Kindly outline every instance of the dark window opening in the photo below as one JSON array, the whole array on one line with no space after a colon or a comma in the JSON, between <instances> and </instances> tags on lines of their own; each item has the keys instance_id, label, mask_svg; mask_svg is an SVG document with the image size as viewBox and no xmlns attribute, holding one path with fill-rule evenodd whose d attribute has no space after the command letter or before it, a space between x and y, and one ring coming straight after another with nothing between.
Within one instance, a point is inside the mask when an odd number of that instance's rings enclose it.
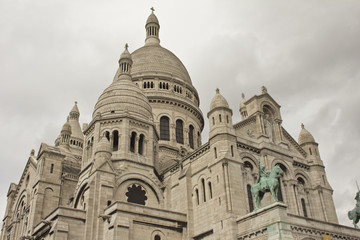
<instances>
[{"instance_id":1,"label":"dark window opening","mask_svg":"<svg viewBox=\"0 0 360 240\"><path fill-rule=\"evenodd\" d=\"M199 192L197 188L196 191L195 189L196 195L197 205L199 205Z\"/></svg>"},{"instance_id":2,"label":"dark window opening","mask_svg":"<svg viewBox=\"0 0 360 240\"><path fill-rule=\"evenodd\" d=\"M54 164L51 164L50 171L50 173L53 173L54 168Z\"/></svg>"},{"instance_id":3,"label":"dark window opening","mask_svg":"<svg viewBox=\"0 0 360 240\"><path fill-rule=\"evenodd\" d=\"M215 125L215 121L214 117L212 117L213 125Z\"/></svg>"},{"instance_id":4,"label":"dark window opening","mask_svg":"<svg viewBox=\"0 0 360 240\"><path fill-rule=\"evenodd\" d=\"M110 206L112 202L110 200L108 201L107 202L107 206Z\"/></svg>"},{"instance_id":5,"label":"dark window opening","mask_svg":"<svg viewBox=\"0 0 360 240\"><path fill-rule=\"evenodd\" d=\"M231 154L233 158L234 156L234 152L232 144L231 146Z\"/></svg>"},{"instance_id":6,"label":"dark window opening","mask_svg":"<svg viewBox=\"0 0 360 240\"><path fill-rule=\"evenodd\" d=\"M194 128L191 124L189 127L189 142L190 148L194 149L194 135L193 137L194 132Z\"/></svg>"},{"instance_id":7,"label":"dark window opening","mask_svg":"<svg viewBox=\"0 0 360 240\"><path fill-rule=\"evenodd\" d=\"M164 140L168 141L170 140L169 127L169 118L165 116L164 116L160 118L160 140Z\"/></svg>"},{"instance_id":8,"label":"dark window opening","mask_svg":"<svg viewBox=\"0 0 360 240\"><path fill-rule=\"evenodd\" d=\"M110 134L107 130L105 133L105 137L106 137L109 142L110 140Z\"/></svg>"},{"instance_id":9,"label":"dark window opening","mask_svg":"<svg viewBox=\"0 0 360 240\"><path fill-rule=\"evenodd\" d=\"M143 148L144 136L142 133L139 138L138 148L138 152L141 156L143 153Z\"/></svg>"},{"instance_id":10,"label":"dark window opening","mask_svg":"<svg viewBox=\"0 0 360 240\"><path fill-rule=\"evenodd\" d=\"M278 201L283 202L284 201L283 198L281 185L281 181L279 178L278 192Z\"/></svg>"},{"instance_id":11,"label":"dark window opening","mask_svg":"<svg viewBox=\"0 0 360 240\"><path fill-rule=\"evenodd\" d=\"M217 151L215 146L214 150L215 158L217 158Z\"/></svg>"},{"instance_id":12,"label":"dark window opening","mask_svg":"<svg viewBox=\"0 0 360 240\"><path fill-rule=\"evenodd\" d=\"M309 149L310 155L312 155L312 151L310 147Z\"/></svg>"},{"instance_id":13,"label":"dark window opening","mask_svg":"<svg viewBox=\"0 0 360 240\"><path fill-rule=\"evenodd\" d=\"M202 187L203 197L203 201L206 202L206 197L205 184L205 180L203 179L201 179Z\"/></svg>"},{"instance_id":14,"label":"dark window opening","mask_svg":"<svg viewBox=\"0 0 360 240\"><path fill-rule=\"evenodd\" d=\"M154 240L161 240L161 237L158 235L157 234L154 238Z\"/></svg>"},{"instance_id":15,"label":"dark window opening","mask_svg":"<svg viewBox=\"0 0 360 240\"><path fill-rule=\"evenodd\" d=\"M251 187L248 183L247 187L247 191L249 206L250 211L251 213L254 209L254 206L253 199L251 191Z\"/></svg>"},{"instance_id":16,"label":"dark window opening","mask_svg":"<svg viewBox=\"0 0 360 240\"><path fill-rule=\"evenodd\" d=\"M134 203L142 205L145 205L146 200L148 199L146 195L146 191L139 185L132 184L129 188L128 186L128 190L126 193L127 198L127 202Z\"/></svg>"},{"instance_id":17,"label":"dark window opening","mask_svg":"<svg viewBox=\"0 0 360 240\"><path fill-rule=\"evenodd\" d=\"M211 182L208 182L209 192L209 196L211 200L213 196L212 190L212 186Z\"/></svg>"},{"instance_id":18,"label":"dark window opening","mask_svg":"<svg viewBox=\"0 0 360 240\"><path fill-rule=\"evenodd\" d=\"M176 139L177 143L183 144L184 143L183 134L183 121L181 120L177 120L176 123Z\"/></svg>"},{"instance_id":19,"label":"dark window opening","mask_svg":"<svg viewBox=\"0 0 360 240\"><path fill-rule=\"evenodd\" d=\"M117 130L115 130L115 132L114 130L112 134L113 136L113 151L117 151L118 150L119 140L119 135Z\"/></svg>"},{"instance_id":20,"label":"dark window opening","mask_svg":"<svg viewBox=\"0 0 360 240\"><path fill-rule=\"evenodd\" d=\"M303 210L304 217L308 217L306 209L305 201L302 197L301 202Z\"/></svg>"},{"instance_id":21,"label":"dark window opening","mask_svg":"<svg viewBox=\"0 0 360 240\"><path fill-rule=\"evenodd\" d=\"M135 145L136 133L134 132L131 133L130 146L130 150L131 152L135 152Z\"/></svg>"},{"instance_id":22,"label":"dark window opening","mask_svg":"<svg viewBox=\"0 0 360 240\"><path fill-rule=\"evenodd\" d=\"M229 118L230 117L226 116L227 123L229 123Z\"/></svg>"},{"instance_id":23,"label":"dark window opening","mask_svg":"<svg viewBox=\"0 0 360 240\"><path fill-rule=\"evenodd\" d=\"M222 118L220 113L219 116L219 122L222 122Z\"/></svg>"}]
</instances>

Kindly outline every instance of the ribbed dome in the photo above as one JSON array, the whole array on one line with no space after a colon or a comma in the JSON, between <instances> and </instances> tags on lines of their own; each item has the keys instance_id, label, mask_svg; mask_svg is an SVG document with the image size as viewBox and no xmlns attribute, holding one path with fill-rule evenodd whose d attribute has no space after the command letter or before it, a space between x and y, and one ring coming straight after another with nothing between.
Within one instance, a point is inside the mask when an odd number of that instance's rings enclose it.
<instances>
[{"instance_id":1,"label":"ribbed dome","mask_svg":"<svg viewBox=\"0 0 360 240\"><path fill-rule=\"evenodd\" d=\"M121 54L120 59L127 59L131 60L132 58L130 52L128 50L128 46L126 43L125 48L125 49L123 53Z\"/></svg>"},{"instance_id":2,"label":"ribbed dome","mask_svg":"<svg viewBox=\"0 0 360 240\"><path fill-rule=\"evenodd\" d=\"M224 97L220 94L219 89L216 89L216 94L212 100L210 106L210 111L211 111L216 108L220 108L222 107L229 108L229 107L228 103Z\"/></svg>"},{"instance_id":3,"label":"ribbed dome","mask_svg":"<svg viewBox=\"0 0 360 240\"><path fill-rule=\"evenodd\" d=\"M71 133L71 127L68 121L63 125L61 132L66 132Z\"/></svg>"},{"instance_id":4,"label":"ribbed dome","mask_svg":"<svg viewBox=\"0 0 360 240\"><path fill-rule=\"evenodd\" d=\"M134 78L145 75L149 75L153 76L155 75L159 75L167 77L176 77L183 80L187 83L191 84L191 79L188 72L182 62L170 51L164 48L157 44L158 45L150 45L142 47L132 53L133 66L131 72L132 77Z\"/></svg>"},{"instance_id":5,"label":"ribbed dome","mask_svg":"<svg viewBox=\"0 0 360 240\"><path fill-rule=\"evenodd\" d=\"M104 90L103 94L99 97L98 101L95 106L93 114L93 119L99 112L102 116L114 114L121 114L126 112L130 115L139 117L145 120L149 120L152 116L152 109L149 103L147 98L141 90L130 80L119 80L112 83L108 88Z\"/></svg>"},{"instance_id":6,"label":"ribbed dome","mask_svg":"<svg viewBox=\"0 0 360 240\"><path fill-rule=\"evenodd\" d=\"M159 24L159 22L157 18L154 13L151 13L148 18L146 24L152 23L156 23Z\"/></svg>"},{"instance_id":7,"label":"ribbed dome","mask_svg":"<svg viewBox=\"0 0 360 240\"><path fill-rule=\"evenodd\" d=\"M307 143L315 143L315 140L311 133L307 130L305 129L303 123L301 126L302 128L298 138L298 144L301 145Z\"/></svg>"}]
</instances>

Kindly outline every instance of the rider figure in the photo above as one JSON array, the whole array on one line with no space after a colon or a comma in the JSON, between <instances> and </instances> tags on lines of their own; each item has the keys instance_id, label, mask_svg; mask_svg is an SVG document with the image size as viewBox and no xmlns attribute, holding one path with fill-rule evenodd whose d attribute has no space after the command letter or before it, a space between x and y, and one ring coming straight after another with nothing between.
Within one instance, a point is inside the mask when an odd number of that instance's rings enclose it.
<instances>
[{"instance_id":1,"label":"rider figure","mask_svg":"<svg viewBox=\"0 0 360 240\"><path fill-rule=\"evenodd\" d=\"M260 159L258 160L259 172L259 176L257 182L258 184L262 179L266 179L268 177L268 173L266 173L265 168L265 166L261 166ZM260 184L261 186L261 183Z\"/></svg>"},{"instance_id":2,"label":"rider figure","mask_svg":"<svg viewBox=\"0 0 360 240\"><path fill-rule=\"evenodd\" d=\"M355 198L356 201L357 199L356 208L356 212L359 216L360 214L360 190L359 190L356 195Z\"/></svg>"}]
</instances>

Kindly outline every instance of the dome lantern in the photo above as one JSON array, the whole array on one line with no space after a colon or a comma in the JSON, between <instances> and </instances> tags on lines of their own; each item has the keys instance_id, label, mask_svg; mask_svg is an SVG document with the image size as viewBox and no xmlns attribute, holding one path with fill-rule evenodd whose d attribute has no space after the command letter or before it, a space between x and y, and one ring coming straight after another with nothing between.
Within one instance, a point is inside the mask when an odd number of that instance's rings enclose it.
<instances>
[{"instance_id":1,"label":"dome lantern","mask_svg":"<svg viewBox=\"0 0 360 240\"><path fill-rule=\"evenodd\" d=\"M122 79L131 80L131 76L130 76L132 64L133 63L131 55L128 50L128 45L126 42L124 51L121 55L119 61L119 68L120 74L119 72L118 79L120 80Z\"/></svg>"},{"instance_id":2,"label":"dome lantern","mask_svg":"<svg viewBox=\"0 0 360 240\"><path fill-rule=\"evenodd\" d=\"M153 7L151 8L152 12L148 18L145 26L146 32L146 36L145 45L150 45L152 44L159 45L160 41L159 36L159 31L160 27L159 22L155 14L154 13L155 9Z\"/></svg>"}]
</instances>

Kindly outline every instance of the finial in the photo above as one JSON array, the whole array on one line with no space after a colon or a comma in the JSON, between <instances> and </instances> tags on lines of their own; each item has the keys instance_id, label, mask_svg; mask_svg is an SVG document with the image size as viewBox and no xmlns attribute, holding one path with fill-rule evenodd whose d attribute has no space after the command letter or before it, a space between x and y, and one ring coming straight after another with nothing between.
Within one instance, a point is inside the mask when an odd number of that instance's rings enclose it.
<instances>
[{"instance_id":1,"label":"finial","mask_svg":"<svg viewBox=\"0 0 360 240\"><path fill-rule=\"evenodd\" d=\"M153 15L154 10L155 11L154 7L149 8L151 9Z\"/></svg>"},{"instance_id":2,"label":"finial","mask_svg":"<svg viewBox=\"0 0 360 240\"><path fill-rule=\"evenodd\" d=\"M219 94L219 88L216 88L216 93Z\"/></svg>"},{"instance_id":3,"label":"finial","mask_svg":"<svg viewBox=\"0 0 360 240\"><path fill-rule=\"evenodd\" d=\"M242 99L245 99L245 94L243 92L241 96L242 96Z\"/></svg>"},{"instance_id":4,"label":"finial","mask_svg":"<svg viewBox=\"0 0 360 240\"><path fill-rule=\"evenodd\" d=\"M75 105L77 105L77 101L75 101Z\"/></svg>"},{"instance_id":5,"label":"finial","mask_svg":"<svg viewBox=\"0 0 360 240\"><path fill-rule=\"evenodd\" d=\"M35 151L36 150L32 149L30 155L33 156L35 155Z\"/></svg>"},{"instance_id":6,"label":"finial","mask_svg":"<svg viewBox=\"0 0 360 240\"><path fill-rule=\"evenodd\" d=\"M262 85L261 90L263 94L267 93L267 89L264 85L263 87Z\"/></svg>"},{"instance_id":7,"label":"finial","mask_svg":"<svg viewBox=\"0 0 360 240\"><path fill-rule=\"evenodd\" d=\"M304 129L304 125L305 124L301 123L301 128Z\"/></svg>"},{"instance_id":8,"label":"finial","mask_svg":"<svg viewBox=\"0 0 360 240\"><path fill-rule=\"evenodd\" d=\"M127 43L125 45L125 50L128 50L128 46L129 47Z\"/></svg>"}]
</instances>

